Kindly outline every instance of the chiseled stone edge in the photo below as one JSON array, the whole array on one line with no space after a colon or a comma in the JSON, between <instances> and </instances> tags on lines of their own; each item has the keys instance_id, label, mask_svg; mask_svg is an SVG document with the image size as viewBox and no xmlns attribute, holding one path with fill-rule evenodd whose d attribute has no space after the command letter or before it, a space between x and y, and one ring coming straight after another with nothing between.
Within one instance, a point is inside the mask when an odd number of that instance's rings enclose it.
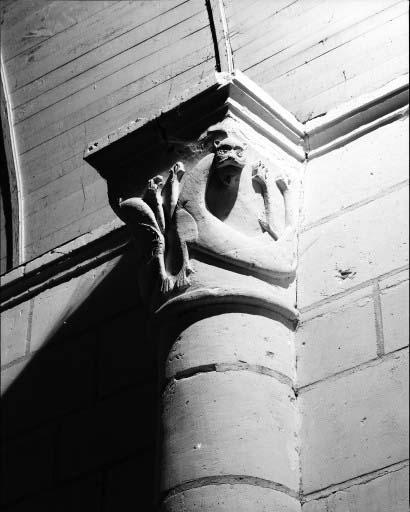
<instances>
[{"instance_id":1,"label":"chiseled stone edge","mask_svg":"<svg viewBox=\"0 0 410 512\"><path fill-rule=\"evenodd\" d=\"M84 154L84 158L141 127L187 100L211 87L233 84L264 108L269 111L274 119L284 126L282 134L277 122L275 130L284 139L289 132L301 137L306 158L311 159L322 155L350 142L360 136L388 123L406 116L409 107L402 104L408 102L408 89L409 75L405 75L374 92L360 97L302 125L291 113L282 107L258 86L237 69L232 73L217 73L208 77L176 97L165 107L161 109L148 119L141 119L122 127L94 143L88 144ZM0 302L2 308L10 307L44 288L53 284L56 279L64 280L85 266L97 266L101 259L113 257L124 250L129 241L129 235L123 228L123 223L117 219L112 222L85 234L7 272L0 276L1 293ZM312 140L319 135L322 143L315 145ZM248 116L250 112L245 105L241 109ZM290 146L298 147L295 143L289 139ZM389 105L390 110L383 109L383 105ZM339 130L340 124L344 124L343 130Z\"/></svg>"}]
</instances>

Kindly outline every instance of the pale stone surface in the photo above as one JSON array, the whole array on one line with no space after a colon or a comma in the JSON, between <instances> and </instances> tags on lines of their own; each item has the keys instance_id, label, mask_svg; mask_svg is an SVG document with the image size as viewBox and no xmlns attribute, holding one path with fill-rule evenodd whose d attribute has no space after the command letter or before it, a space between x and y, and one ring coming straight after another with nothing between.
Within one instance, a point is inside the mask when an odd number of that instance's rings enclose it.
<instances>
[{"instance_id":1,"label":"pale stone surface","mask_svg":"<svg viewBox=\"0 0 410 512\"><path fill-rule=\"evenodd\" d=\"M333 493L331 496L306 503L302 508L303 512L408 512L409 494L409 472L408 467L406 467L382 476L368 482L356 484Z\"/></svg>"},{"instance_id":2,"label":"pale stone surface","mask_svg":"<svg viewBox=\"0 0 410 512\"><path fill-rule=\"evenodd\" d=\"M346 508L360 512L385 512L389 511L400 512L408 512L409 503L408 478L408 468L376 479L361 485L357 485L336 493L327 499L329 512L345 512Z\"/></svg>"},{"instance_id":3,"label":"pale stone surface","mask_svg":"<svg viewBox=\"0 0 410 512\"><path fill-rule=\"evenodd\" d=\"M300 512L301 508L300 504L298 500L284 493L254 485L236 484L234 485L225 484L221 485L211 485L185 491L169 498L165 501L161 509L164 512L273 512Z\"/></svg>"},{"instance_id":4,"label":"pale stone surface","mask_svg":"<svg viewBox=\"0 0 410 512\"><path fill-rule=\"evenodd\" d=\"M31 341L31 350L34 351L39 349L52 338L55 333L64 323L70 316L74 309L79 306L79 297L76 291L79 285L79 279L73 279L68 282L57 286L45 291L34 298L33 317Z\"/></svg>"},{"instance_id":5,"label":"pale stone surface","mask_svg":"<svg viewBox=\"0 0 410 512\"><path fill-rule=\"evenodd\" d=\"M327 223L307 231L301 235L299 274L299 308L304 307L360 284L392 270L406 265L408 261L408 188L405 187L359 208L343 214Z\"/></svg>"},{"instance_id":6,"label":"pale stone surface","mask_svg":"<svg viewBox=\"0 0 410 512\"><path fill-rule=\"evenodd\" d=\"M383 321L384 344L385 352L397 350L409 344L409 282L408 281L394 287L383 290L381 294L382 313Z\"/></svg>"},{"instance_id":7,"label":"pale stone surface","mask_svg":"<svg viewBox=\"0 0 410 512\"><path fill-rule=\"evenodd\" d=\"M190 326L179 335L166 361L166 377L171 377L180 372L205 365L220 363L246 364L260 366L280 372L292 379L294 378L294 359L293 334L289 327L280 321L262 316L243 313L225 313L206 318L196 322Z\"/></svg>"},{"instance_id":8,"label":"pale stone surface","mask_svg":"<svg viewBox=\"0 0 410 512\"><path fill-rule=\"evenodd\" d=\"M297 427L295 401L292 390L287 386L270 377L245 371L237 372L211 372L172 382L164 393L163 404L163 430L162 491L166 491L187 482L206 477L226 475L239 475L261 478L285 485L294 490L299 488L299 466L297 448Z\"/></svg>"},{"instance_id":9,"label":"pale stone surface","mask_svg":"<svg viewBox=\"0 0 410 512\"><path fill-rule=\"evenodd\" d=\"M335 213L342 209L368 198L384 189L408 178L408 123L397 121L386 126L380 128L336 150L309 162L306 175L304 193L305 202L304 207L304 225L308 225L322 218ZM318 191L325 191L320 196L318 201Z\"/></svg>"},{"instance_id":10,"label":"pale stone surface","mask_svg":"<svg viewBox=\"0 0 410 512\"><path fill-rule=\"evenodd\" d=\"M347 369L374 358L377 356L377 339L373 297L362 297L356 293L348 296L341 300L333 302L328 306L326 311L313 318L302 323L296 335L297 357L297 373L298 385L302 386L329 376L333 374ZM367 289L365 293L370 293Z\"/></svg>"},{"instance_id":11,"label":"pale stone surface","mask_svg":"<svg viewBox=\"0 0 410 512\"><path fill-rule=\"evenodd\" d=\"M302 414L302 473L304 492L308 493L342 482L403 460L408 457L408 354L403 351L380 363L333 380L322 383L299 395Z\"/></svg>"},{"instance_id":12,"label":"pale stone surface","mask_svg":"<svg viewBox=\"0 0 410 512\"><path fill-rule=\"evenodd\" d=\"M9 363L25 354L28 336L28 330L30 307L31 305L29 300L20 304L10 309L4 311L0 313L1 329L1 364L4 365Z\"/></svg>"},{"instance_id":13,"label":"pale stone surface","mask_svg":"<svg viewBox=\"0 0 410 512\"><path fill-rule=\"evenodd\" d=\"M17 362L11 366L2 370L1 373L1 394L4 395L8 389L24 370L24 369L30 361L30 357L21 361Z\"/></svg>"},{"instance_id":14,"label":"pale stone surface","mask_svg":"<svg viewBox=\"0 0 410 512\"><path fill-rule=\"evenodd\" d=\"M303 504L302 508L302 512L329 512L327 506L326 500L318 500L316 501L311 501L304 504Z\"/></svg>"}]
</instances>

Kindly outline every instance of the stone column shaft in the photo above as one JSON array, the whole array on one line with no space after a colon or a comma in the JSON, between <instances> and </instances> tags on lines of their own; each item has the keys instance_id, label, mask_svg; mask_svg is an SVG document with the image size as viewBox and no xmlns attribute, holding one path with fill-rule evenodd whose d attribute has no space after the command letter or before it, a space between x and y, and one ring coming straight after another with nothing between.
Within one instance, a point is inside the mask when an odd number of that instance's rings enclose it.
<instances>
[{"instance_id":1,"label":"stone column shaft","mask_svg":"<svg viewBox=\"0 0 410 512\"><path fill-rule=\"evenodd\" d=\"M217 512L257 512L278 510L289 512L299 510L298 494L299 474L296 410L292 381L294 373L293 332L291 323L279 315L247 307L211 306L198 313L186 313L175 329L164 326L161 337L164 386L162 398L161 482L162 510L168 512L212 511Z\"/></svg>"}]
</instances>

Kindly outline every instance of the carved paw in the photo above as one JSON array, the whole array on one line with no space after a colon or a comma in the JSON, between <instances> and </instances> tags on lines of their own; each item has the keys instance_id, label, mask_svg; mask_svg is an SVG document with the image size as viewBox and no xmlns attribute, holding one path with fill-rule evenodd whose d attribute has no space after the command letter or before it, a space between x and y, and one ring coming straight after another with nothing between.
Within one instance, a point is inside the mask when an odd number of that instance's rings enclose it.
<instances>
[{"instance_id":1,"label":"carved paw","mask_svg":"<svg viewBox=\"0 0 410 512\"><path fill-rule=\"evenodd\" d=\"M268 171L267 167L264 165L262 161L257 161L259 162L254 163L252 167L252 171L253 175L252 178L259 182L266 184Z\"/></svg>"},{"instance_id":2,"label":"carved paw","mask_svg":"<svg viewBox=\"0 0 410 512\"><path fill-rule=\"evenodd\" d=\"M173 283L172 279L168 276L162 276L161 279L161 293L166 294L172 291L173 287Z\"/></svg>"},{"instance_id":3,"label":"carved paw","mask_svg":"<svg viewBox=\"0 0 410 512\"><path fill-rule=\"evenodd\" d=\"M160 188L163 186L164 182L163 177L159 175L158 175L153 178L149 180L148 181L148 188L147 186L148 191L152 191L155 192Z\"/></svg>"},{"instance_id":4,"label":"carved paw","mask_svg":"<svg viewBox=\"0 0 410 512\"><path fill-rule=\"evenodd\" d=\"M177 277L176 275L175 287L179 289L183 289L189 287L191 283L190 284L190 280L187 276L186 271L187 270L183 269L178 273Z\"/></svg>"},{"instance_id":5,"label":"carved paw","mask_svg":"<svg viewBox=\"0 0 410 512\"><path fill-rule=\"evenodd\" d=\"M182 178L182 177L186 171L183 163L178 161L178 162L175 163L169 172L175 174L178 180L180 181Z\"/></svg>"},{"instance_id":6,"label":"carved paw","mask_svg":"<svg viewBox=\"0 0 410 512\"><path fill-rule=\"evenodd\" d=\"M278 236L277 234L272 228L269 223L264 220L263 218L259 217L258 220L260 225L263 230L263 231L267 232L276 242L278 240Z\"/></svg>"}]
</instances>

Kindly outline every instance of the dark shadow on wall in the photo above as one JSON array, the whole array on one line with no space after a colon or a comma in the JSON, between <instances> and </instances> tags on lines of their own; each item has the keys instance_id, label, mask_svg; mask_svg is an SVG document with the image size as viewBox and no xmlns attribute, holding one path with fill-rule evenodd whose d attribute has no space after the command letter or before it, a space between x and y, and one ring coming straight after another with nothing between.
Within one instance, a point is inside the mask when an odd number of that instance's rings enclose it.
<instances>
[{"instance_id":1,"label":"dark shadow on wall","mask_svg":"<svg viewBox=\"0 0 410 512\"><path fill-rule=\"evenodd\" d=\"M11 512L95 512L133 511L150 512L154 510L154 479L157 402L157 384L153 342L147 335L147 313L139 302L136 284L136 272L133 250L129 251L110 264L98 284L70 316L65 318L42 347L28 361L22 361L6 369L8 379L17 376L2 398L2 424L3 446L2 509Z\"/></svg>"}]
</instances>

